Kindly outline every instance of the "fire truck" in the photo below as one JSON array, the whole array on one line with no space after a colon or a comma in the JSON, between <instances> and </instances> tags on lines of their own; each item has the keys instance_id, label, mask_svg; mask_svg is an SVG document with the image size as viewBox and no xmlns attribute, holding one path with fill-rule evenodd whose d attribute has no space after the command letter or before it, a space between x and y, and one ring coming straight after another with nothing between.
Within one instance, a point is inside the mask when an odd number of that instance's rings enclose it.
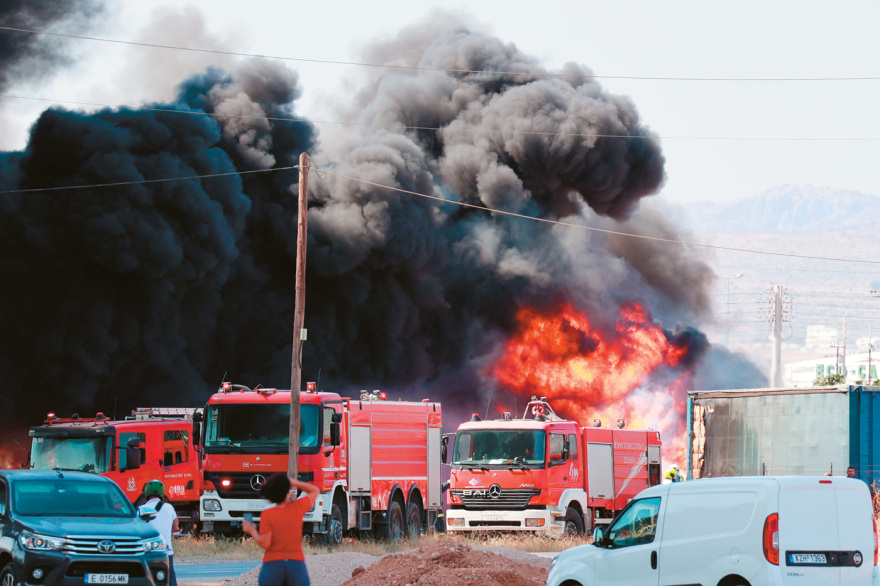
<instances>
[{"instance_id":1,"label":"fire truck","mask_svg":"<svg viewBox=\"0 0 880 586\"><path fill-rule=\"evenodd\" d=\"M427 400L420 402L388 401L384 392L362 392L359 399L345 398L333 392L318 392L314 383L307 383L305 392L300 392L300 421L298 479L318 486L321 492L315 505L304 517L304 534L314 534L327 543L340 543L346 530L371 531L392 541L407 535L418 536L425 527L432 527L442 506L440 447L441 437L441 404ZM245 515L249 513L256 519L271 504L259 497L257 492L270 474L288 470L290 391L224 383L204 408L201 444L204 491L199 502L203 530L221 534L238 531Z\"/></svg>"},{"instance_id":2,"label":"fire truck","mask_svg":"<svg viewBox=\"0 0 880 586\"><path fill-rule=\"evenodd\" d=\"M512 419L510 413L504 413L501 420L482 420L475 414L469 422L462 423L456 432L448 487L446 521L449 535L491 531L527 531L554 536L584 534L598 524L606 523L640 491L661 482L660 436L658 431L622 429L624 422L620 420L618 429L603 427L597 419L592 427L581 427L578 423L559 418L544 398L532 397L521 419ZM442 459L446 463L448 435L442 438Z\"/></svg>"},{"instance_id":3,"label":"fire truck","mask_svg":"<svg viewBox=\"0 0 880 586\"><path fill-rule=\"evenodd\" d=\"M198 507L201 490L201 477L198 470L199 460L193 441L193 421L201 409L165 408L139 408L123 420L113 420L100 412L90 418L74 415L68 418L57 417L54 413L49 413L43 425L30 428L29 435L32 439L29 466L34 469L49 470L75 470L93 472L109 478L119 485L132 502L136 501L145 483L153 479L163 480L166 488L166 495L174 505L184 530L190 530L198 524Z\"/></svg>"}]
</instances>

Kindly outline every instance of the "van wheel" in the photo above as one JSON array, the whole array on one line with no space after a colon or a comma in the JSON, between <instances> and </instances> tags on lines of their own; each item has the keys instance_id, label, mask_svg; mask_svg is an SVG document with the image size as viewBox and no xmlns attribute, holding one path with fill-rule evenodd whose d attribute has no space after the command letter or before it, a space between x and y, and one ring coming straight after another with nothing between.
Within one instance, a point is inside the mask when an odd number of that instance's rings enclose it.
<instances>
[{"instance_id":1,"label":"van wheel","mask_svg":"<svg viewBox=\"0 0 880 586\"><path fill-rule=\"evenodd\" d=\"M420 507L411 501L406 507L406 531L409 538L418 539L421 533L422 528Z\"/></svg>"},{"instance_id":2,"label":"van wheel","mask_svg":"<svg viewBox=\"0 0 880 586\"><path fill-rule=\"evenodd\" d=\"M10 563L5 566L0 574L0 586L16 586L17 582L16 581L15 572L13 563Z\"/></svg>"},{"instance_id":3,"label":"van wheel","mask_svg":"<svg viewBox=\"0 0 880 586\"><path fill-rule=\"evenodd\" d=\"M336 546L342 543L343 535L343 519L339 505L333 504L328 522L328 532L323 536L323 545L330 546Z\"/></svg>"},{"instance_id":4,"label":"van wheel","mask_svg":"<svg viewBox=\"0 0 880 586\"><path fill-rule=\"evenodd\" d=\"M576 537L584 535L584 523L583 518L579 512L573 508L569 507L567 510L566 514L564 530L564 536L569 537Z\"/></svg>"},{"instance_id":5,"label":"van wheel","mask_svg":"<svg viewBox=\"0 0 880 586\"><path fill-rule=\"evenodd\" d=\"M387 523L380 525L379 533L381 537L387 541L394 542L398 541L404 533L404 519L403 512L400 505L397 501L392 501L389 507L387 515L388 517Z\"/></svg>"}]
</instances>

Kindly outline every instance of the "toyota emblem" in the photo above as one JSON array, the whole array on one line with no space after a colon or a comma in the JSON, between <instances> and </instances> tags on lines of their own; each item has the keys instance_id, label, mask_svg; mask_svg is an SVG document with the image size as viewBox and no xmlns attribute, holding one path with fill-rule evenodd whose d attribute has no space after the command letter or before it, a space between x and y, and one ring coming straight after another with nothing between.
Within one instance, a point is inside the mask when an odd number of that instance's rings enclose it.
<instances>
[{"instance_id":1,"label":"toyota emblem","mask_svg":"<svg viewBox=\"0 0 880 586\"><path fill-rule=\"evenodd\" d=\"M264 484L266 480L265 475L257 474L251 477L250 486L257 492Z\"/></svg>"},{"instance_id":2,"label":"toyota emblem","mask_svg":"<svg viewBox=\"0 0 880 586\"><path fill-rule=\"evenodd\" d=\"M114 552L116 548L116 544L110 540L103 540L97 543L97 548L98 552L108 554Z\"/></svg>"},{"instance_id":3,"label":"toyota emblem","mask_svg":"<svg viewBox=\"0 0 880 586\"><path fill-rule=\"evenodd\" d=\"M494 499L500 497L502 493L502 488L497 484L493 484L488 491L489 496Z\"/></svg>"}]
</instances>

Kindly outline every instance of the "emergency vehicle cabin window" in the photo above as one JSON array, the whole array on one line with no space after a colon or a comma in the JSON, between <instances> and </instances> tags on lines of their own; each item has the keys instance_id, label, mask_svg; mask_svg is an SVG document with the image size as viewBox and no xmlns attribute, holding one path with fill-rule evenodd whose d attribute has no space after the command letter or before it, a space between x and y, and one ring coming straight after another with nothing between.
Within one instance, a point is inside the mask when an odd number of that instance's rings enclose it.
<instances>
[{"instance_id":1,"label":"emergency vehicle cabin window","mask_svg":"<svg viewBox=\"0 0 880 586\"><path fill-rule=\"evenodd\" d=\"M127 468L127 454L126 449L128 440L135 437L139 439L140 445L141 461L143 465L147 462L146 453L146 433L119 433L117 446L124 449L117 450L117 455L119 464L118 467L121 470Z\"/></svg>"},{"instance_id":2,"label":"emergency vehicle cabin window","mask_svg":"<svg viewBox=\"0 0 880 586\"><path fill-rule=\"evenodd\" d=\"M566 436L562 434L551 433L549 440L549 465L553 466L561 464L564 462L563 455L564 444Z\"/></svg>"},{"instance_id":3,"label":"emergency vehicle cabin window","mask_svg":"<svg viewBox=\"0 0 880 586\"><path fill-rule=\"evenodd\" d=\"M5 516L7 511L7 487L4 482L0 482L0 516Z\"/></svg>"},{"instance_id":4,"label":"emergency vehicle cabin window","mask_svg":"<svg viewBox=\"0 0 880 586\"><path fill-rule=\"evenodd\" d=\"M330 430L332 421L332 417L335 412L335 410L326 406L323 410L323 442L325 446L330 446L331 444Z\"/></svg>"},{"instance_id":5,"label":"emergency vehicle cabin window","mask_svg":"<svg viewBox=\"0 0 880 586\"><path fill-rule=\"evenodd\" d=\"M577 438L576 434L569 434L569 441L570 461L577 461L578 457Z\"/></svg>"},{"instance_id":6,"label":"emergency vehicle cabin window","mask_svg":"<svg viewBox=\"0 0 880 586\"><path fill-rule=\"evenodd\" d=\"M188 461L189 434L188 430L165 430L164 435L163 444L164 466L170 466Z\"/></svg>"}]
</instances>

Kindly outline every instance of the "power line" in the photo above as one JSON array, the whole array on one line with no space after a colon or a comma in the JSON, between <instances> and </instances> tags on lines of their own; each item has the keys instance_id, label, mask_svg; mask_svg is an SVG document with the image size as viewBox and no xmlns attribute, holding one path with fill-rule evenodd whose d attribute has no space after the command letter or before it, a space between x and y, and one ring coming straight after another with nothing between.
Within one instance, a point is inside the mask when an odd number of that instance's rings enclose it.
<instances>
[{"instance_id":1,"label":"power line","mask_svg":"<svg viewBox=\"0 0 880 586\"><path fill-rule=\"evenodd\" d=\"M327 174L380 188L416 196L440 202L533 221L613 235L650 241L745 253L841 262L880 264L879 260L866 260L824 257L729 247L629 233L525 215L419 193L348 176L325 169L311 168L321 176ZM271 172L296 169L297 165L277 168L180 177L97 184L49 187L0 191L0 195L9 194L77 190L177 181Z\"/></svg>"},{"instance_id":2,"label":"power line","mask_svg":"<svg viewBox=\"0 0 880 586\"><path fill-rule=\"evenodd\" d=\"M745 137L711 136L640 135L624 134L594 134L570 132L535 131L462 127L459 126L441 127L419 126L395 126L401 130L424 131L441 131L453 133L508 134L517 135L628 139L641 140L677 140L755 142L879 142L880 137ZM44 98L11 94L0 94L0 98L15 99L71 105L97 107L116 109L128 109L148 112L167 113L228 119L261 120L273 122L287 122L319 125L323 124L372 128L385 128L374 124L350 121L316 120L304 118L222 114L197 111L142 106L134 107L96 102L90 102Z\"/></svg>"},{"instance_id":3,"label":"power line","mask_svg":"<svg viewBox=\"0 0 880 586\"><path fill-rule=\"evenodd\" d=\"M241 57L250 57L330 65L337 65L412 71L441 72L464 74L486 74L520 76L542 76L569 79L605 79L655 81L718 82L817 82L840 81L879 81L880 76L826 77L809 77L790 78L780 77L764 78L686 77L602 75L591 74L570 74L528 71L507 71L460 69L456 68L437 68L401 65L314 59L249 53L131 41L33 30L12 27L0 26L0 30L32 34L144 47Z\"/></svg>"},{"instance_id":4,"label":"power line","mask_svg":"<svg viewBox=\"0 0 880 586\"><path fill-rule=\"evenodd\" d=\"M296 169L298 165L283 167L268 169L253 170L201 175L196 175L172 178L149 179L134 181L97 184L70 186L64 186L0 191L0 195L18 193L27 193L57 191L111 187L146 184L176 181L222 177L237 175L271 172Z\"/></svg>"},{"instance_id":5,"label":"power line","mask_svg":"<svg viewBox=\"0 0 880 586\"><path fill-rule=\"evenodd\" d=\"M321 172L360 183L450 204L486 211L502 215L580 229L607 234L664 243L685 245L712 249L795 258L874 264L880 264L880 260L867 260L845 259L755 250L721 246L628 233L547 219L534 217L462 202L455 201L389 186L348 176L325 169L314 169Z\"/></svg>"}]
</instances>

